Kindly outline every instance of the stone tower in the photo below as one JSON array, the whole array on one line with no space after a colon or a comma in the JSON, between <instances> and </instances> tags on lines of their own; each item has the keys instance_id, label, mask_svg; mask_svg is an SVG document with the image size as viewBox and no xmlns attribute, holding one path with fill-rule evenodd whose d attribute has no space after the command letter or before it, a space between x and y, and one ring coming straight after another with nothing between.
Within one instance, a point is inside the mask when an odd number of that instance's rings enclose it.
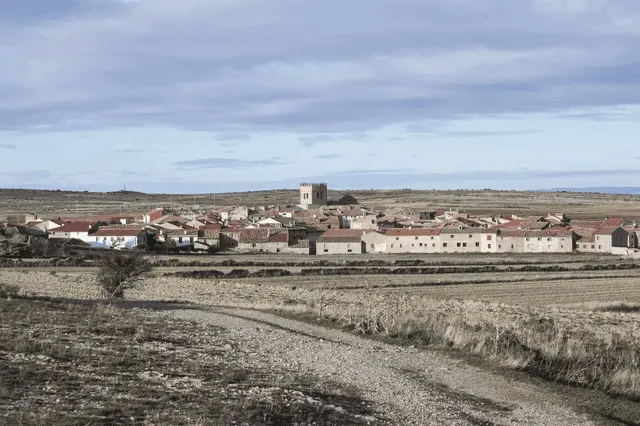
<instances>
[{"instance_id":1,"label":"stone tower","mask_svg":"<svg viewBox=\"0 0 640 426\"><path fill-rule=\"evenodd\" d=\"M300 186L300 205L307 209L312 209L327 205L327 198L328 191L326 183L302 183Z\"/></svg>"}]
</instances>

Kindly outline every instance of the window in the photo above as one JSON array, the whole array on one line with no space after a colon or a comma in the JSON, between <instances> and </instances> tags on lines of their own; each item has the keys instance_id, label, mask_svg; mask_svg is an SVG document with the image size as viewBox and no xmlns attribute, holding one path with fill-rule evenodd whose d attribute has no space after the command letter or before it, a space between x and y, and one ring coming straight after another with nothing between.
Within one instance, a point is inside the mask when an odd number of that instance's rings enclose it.
<instances>
[{"instance_id":1,"label":"window","mask_svg":"<svg viewBox=\"0 0 640 426\"><path fill-rule=\"evenodd\" d=\"M477 241L475 244L476 247L479 247L480 245L479 241L478 243Z\"/></svg>"},{"instance_id":2,"label":"window","mask_svg":"<svg viewBox=\"0 0 640 426\"><path fill-rule=\"evenodd\" d=\"M347 251L348 253L352 253L352 249L348 249Z\"/></svg>"},{"instance_id":3,"label":"window","mask_svg":"<svg viewBox=\"0 0 640 426\"><path fill-rule=\"evenodd\" d=\"M488 235L487 238L488 241L492 241L492 235Z\"/></svg>"},{"instance_id":4,"label":"window","mask_svg":"<svg viewBox=\"0 0 640 426\"><path fill-rule=\"evenodd\" d=\"M595 249L595 245L591 245L591 248L594 249Z\"/></svg>"},{"instance_id":5,"label":"window","mask_svg":"<svg viewBox=\"0 0 640 426\"><path fill-rule=\"evenodd\" d=\"M536 239L539 241L541 241L541 238L539 237Z\"/></svg>"},{"instance_id":6,"label":"window","mask_svg":"<svg viewBox=\"0 0 640 426\"><path fill-rule=\"evenodd\" d=\"M371 224L375 224L375 219L372 219L371 222Z\"/></svg>"},{"instance_id":7,"label":"window","mask_svg":"<svg viewBox=\"0 0 640 426\"><path fill-rule=\"evenodd\" d=\"M488 249L491 249L492 247L492 245L490 244L488 244Z\"/></svg>"},{"instance_id":8,"label":"window","mask_svg":"<svg viewBox=\"0 0 640 426\"><path fill-rule=\"evenodd\" d=\"M530 241L530 238L528 237L527 236L526 241Z\"/></svg>"},{"instance_id":9,"label":"window","mask_svg":"<svg viewBox=\"0 0 640 426\"><path fill-rule=\"evenodd\" d=\"M498 247L500 250L502 247L502 245L499 244Z\"/></svg>"},{"instance_id":10,"label":"window","mask_svg":"<svg viewBox=\"0 0 640 426\"><path fill-rule=\"evenodd\" d=\"M443 247L447 247L447 243L443 243Z\"/></svg>"},{"instance_id":11,"label":"window","mask_svg":"<svg viewBox=\"0 0 640 426\"><path fill-rule=\"evenodd\" d=\"M548 245L547 248L550 249L553 247L550 245Z\"/></svg>"},{"instance_id":12,"label":"window","mask_svg":"<svg viewBox=\"0 0 640 426\"><path fill-rule=\"evenodd\" d=\"M551 241L552 239L551 238L547 238L547 241Z\"/></svg>"},{"instance_id":13,"label":"window","mask_svg":"<svg viewBox=\"0 0 640 426\"><path fill-rule=\"evenodd\" d=\"M467 243L463 243L463 247L467 247Z\"/></svg>"},{"instance_id":14,"label":"window","mask_svg":"<svg viewBox=\"0 0 640 426\"><path fill-rule=\"evenodd\" d=\"M252 247L256 248L254 247L256 247L256 243L252 243Z\"/></svg>"},{"instance_id":15,"label":"window","mask_svg":"<svg viewBox=\"0 0 640 426\"><path fill-rule=\"evenodd\" d=\"M330 251L328 249L324 249L324 252L327 253Z\"/></svg>"},{"instance_id":16,"label":"window","mask_svg":"<svg viewBox=\"0 0 640 426\"><path fill-rule=\"evenodd\" d=\"M583 248L586 249L587 247L587 245L585 244L583 244Z\"/></svg>"},{"instance_id":17,"label":"window","mask_svg":"<svg viewBox=\"0 0 640 426\"><path fill-rule=\"evenodd\" d=\"M598 248L601 249L602 249L602 245L599 245Z\"/></svg>"},{"instance_id":18,"label":"window","mask_svg":"<svg viewBox=\"0 0 640 426\"><path fill-rule=\"evenodd\" d=\"M394 244L390 244L392 245L389 247L394 248Z\"/></svg>"},{"instance_id":19,"label":"window","mask_svg":"<svg viewBox=\"0 0 640 426\"><path fill-rule=\"evenodd\" d=\"M514 245L512 243L511 246L512 250L514 247Z\"/></svg>"},{"instance_id":20,"label":"window","mask_svg":"<svg viewBox=\"0 0 640 426\"><path fill-rule=\"evenodd\" d=\"M417 237L416 235L415 240L418 240L418 236Z\"/></svg>"},{"instance_id":21,"label":"window","mask_svg":"<svg viewBox=\"0 0 640 426\"><path fill-rule=\"evenodd\" d=\"M401 248L404 246L401 244L398 246Z\"/></svg>"},{"instance_id":22,"label":"window","mask_svg":"<svg viewBox=\"0 0 640 426\"><path fill-rule=\"evenodd\" d=\"M435 237L431 236L431 240L434 240L434 238Z\"/></svg>"},{"instance_id":23,"label":"window","mask_svg":"<svg viewBox=\"0 0 640 426\"><path fill-rule=\"evenodd\" d=\"M412 247L414 247L416 245L412 243L411 246Z\"/></svg>"},{"instance_id":24,"label":"window","mask_svg":"<svg viewBox=\"0 0 640 426\"><path fill-rule=\"evenodd\" d=\"M451 235L450 238L453 239L454 237L454 235Z\"/></svg>"},{"instance_id":25,"label":"window","mask_svg":"<svg viewBox=\"0 0 640 426\"><path fill-rule=\"evenodd\" d=\"M436 244L434 243L433 242L432 247L436 247ZM445 242L445 244L446 244L446 243Z\"/></svg>"},{"instance_id":26,"label":"window","mask_svg":"<svg viewBox=\"0 0 640 426\"><path fill-rule=\"evenodd\" d=\"M461 244L459 241L457 244L457 247L460 247L461 245Z\"/></svg>"},{"instance_id":27,"label":"window","mask_svg":"<svg viewBox=\"0 0 640 426\"><path fill-rule=\"evenodd\" d=\"M375 248L375 244L371 244L371 249L374 249Z\"/></svg>"},{"instance_id":28,"label":"window","mask_svg":"<svg viewBox=\"0 0 640 426\"><path fill-rule=\"evenodd\" d=\"M470 235L469 234L469 238L472 238L474 236Z\"/></svg>"},{"instance_id":29,"label":"window","mask_svg":"<svg viewBox=\"0 0 640 426\"><path fill-rule=\"evenodd\" d=\"M178 240L179 243L183 243L183 238L181 237L179 237Z\"/></svg>"},{"instance_id":30,"label":"window","mask_svg":"<svg viewBox=\"0 0 640 426\"><path fill-rule=\"evenodd\" d=\"M423 243L420 243L419 246L422 247L423 245Z\"/></svg>"},{"instance_id":31,"label":"window","mask_svg":"<svg viewBox=\"0 0 640 426\"><path fill-rule=\"evenodd\" d=\"M396 240L399 240L399 237L396 237Z\"/></svg>"}]
</instances>

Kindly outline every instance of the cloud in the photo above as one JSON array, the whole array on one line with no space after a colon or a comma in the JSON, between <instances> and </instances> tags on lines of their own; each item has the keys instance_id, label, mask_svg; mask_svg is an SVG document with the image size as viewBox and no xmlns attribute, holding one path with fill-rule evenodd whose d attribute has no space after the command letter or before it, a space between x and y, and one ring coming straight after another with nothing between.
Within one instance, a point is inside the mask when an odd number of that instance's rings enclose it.
<instances>
[{"instance_id":1,"label":"cloud","mask_svg":"<svg viewBox=\"0 0 640 426\"><path fill-rule=\"evenodd\" d=\"M315 158L320 159L328 160L331 159L336 159L345 158L345 156L340 154L318 154L320 155L316 155Z\"/></svg>"},{"instance_id":2,"label":"cloud","mask_svg":"<svg viewBox=\"0 0 640 426\"><path fill-rule=\"evenodd\" d=\"M242 170L290 164L277 156L263 160L247 160L235 158L206 158L191 160L181 161L173 163L173 165L181 169L231 169Z\"/></svg>"},{"instance_id":3,"label":"cloud","mask_svg":"<svg viewBox=\"0 0 640 426\"><path fill-rule=\"evenodd\" d=\"M0 150L16 150L17 148L16 146L12 144L0 143Z\"/></svg>"},{"instance_id":4,"label":"cloud","mask_svg":"<svg viewBox=\"0 0 640 426\"><path fill-rule=\"evenodd\" d=\"M360 133L401 122L457 119L483 115L619 105L640 103L640 87L635 70L640 66L640 11L633 0L550 1L530 0L515 2L480 0L460 8L460 1L407 0L400 3L376 0L375 8L366 0L310 2L283 0L240 0L233 2L201 0L140 0L135 2L91 1L79 8L66 0L55 11L35 17L24 10L0 27L0 56L14 66L0 70L0 130L34 130L43 125L55 130L99 129L117 127L163 125L234 135L257 131L300 132L313 135L340 132ZM312 139L300 141L308 147L321 141Z\"/></svg>"}]
</instances>

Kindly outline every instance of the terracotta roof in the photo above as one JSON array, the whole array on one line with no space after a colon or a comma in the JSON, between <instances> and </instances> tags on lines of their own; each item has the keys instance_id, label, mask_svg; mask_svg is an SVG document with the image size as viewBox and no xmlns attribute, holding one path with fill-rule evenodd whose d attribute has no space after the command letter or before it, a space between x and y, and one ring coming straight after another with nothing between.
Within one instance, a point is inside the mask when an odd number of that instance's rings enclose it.
<instances>
[{"instance_id":1,"label":"terracotta roof","mask_svg":"<svg viewBox=\"0 0 640 426\"><path fill-rule=\"evenodd\" d=\"M598 228L621 227L622 226L624 222L624 218L609 218L604 220L599 223Z\"/></svg>"},{"instance_id":2,"label":"terracotta roof","mask_svg":"<svg viewBox=\"0 0 640 426\"><path fill-rule=\"evenodd\" d=\"M272 234L269 237L269 242L278 243L288 243L289 239L288 231L284 230L284 231L270 233Z\"/></svg>"},{"instance_id":3,"label":"terracotta roof","mask_svg":"<svg viewBox=\"0 0 640 426\"><path fill-rule=\"evenodd\" d=\"M595 236L584 236L578 241L581 243L594 243L595 241Z\"/></svg>"},{"instance_id":4,"label":"terracotta roof","mask_svg":"<svg viewBox=\"0 0 640 426\"><path fill-rule=\"evenodd\" d=\"M599 221L572 221L570 224L571 227L576 228L574 227L581 228L592 228L594 229L599 227L599 225L603 222Z\"/></svg>"},{"instance_id":5,"label":"terracotta roof","mask_svg":"<svg viewBox=\"0 0 640 426\"><path fill-rule=\"evenodd\" d=\"M341 229L329 229L322 234L318 239L317 242L326 243L330 243L335 242L339 243L350 242L361 242L363 236L365 232L361 230Z\"/></svg>"},{"instance_id":6,"label":"terracotta roof","mask_svg":"<svg viewBox=\"0 0 640 426\"><path fill-rule=\"evenodd\" d=\"M199 232L199 236L206 239L218 239L220 235L220 231L216 229L204 229Z\"/></svg>"},{"instance_id":7,"label":"terracotta roof","mask_svg":"<svg viewBox=\"0 0 640 426\"><path fill-rule=\"evenodd\" d=\"M270 230L267 228L255 228L251 229L244 229L240 232L239 243L265 243L269 242Z\"/></svg>"},{"instance_id":8,"label":"terracotta roof","mask_svg":"<svg viewBox=\"0 0 640 426\"><path fill-rule=\"evenodd\" d=\"M480 228L476 227L474 228L470 228L458 229L454 228L448 229L446 228L442 229L441 234L480 234L485 233L485 234L489 233L494 234L498 232L498 230L493 228Z\"/></svg>"},{"instance_id":9,"label":"terracotta roof","mask_svg":"<svg viewBox=\"0 0 640 426\"><path fill-rule=\"evenodd\" d=\"M572 231L568 230L565 228L552 228L554 229L536 230L529 230L525 231L525 236L528 237L568 237L572 235Z\"/></svg>"},{"instance_id":10,"label":"terracotta roof","mask_svg":"<svg viewBox=\"0 0 640 426\"><path fill-rule=\"evenodd\" d=\"M91 223L82 221L80 222L76 222L66 223L59 227L48 231L51 233L61 233L84 232L88 232L91 226Z\"/></svg>"},{"instance_id":11,"label":"terracotta roof","mask_svg":"<svg viewBox=\"0 0 640 426\"><path fill-rule=\"evenodd\" d=\"M595 228L588 227L572 226L570 229L576 234L580 236L590 236L595 234L596 230Z\"/></svg>"},{"instance_id":12,"label":"terracotta roof","mask_svg":"<svg viewBox=\"0 0 640 426\"><path fill-rule=\"evenodd\" d=\"M499 234L500 237L507 237L524 238L527 232L528 231L517 229L511 229L509 230L502 230Z\"/></svg>"},{"instance_id":13,"label":"terracotta roof","mask_svg":"<svg viewBox=\"0 0 640 426\"><path fill-rule=\"evenodd\" d=\"M143 229L139 228L135 229L129 228L116 229L118 228L111 229L101 228L96 232L88 235L91 237L119 237L132 236L136 236L143 232Z\"/></svg>"},{"instance_id":14,"label":"terracotta roof","mask_svg":"<svg viewBox=\"0 0 640 426\"><path fill-rule=\"evenodd\" d=\"M549 222L534 222L530 223L523 223L521 226L522 228L530 230L540 229L544 229L548 227L550 224Z\"/></svg>"},{"instance_id":15,"label":"terracotta roof","mask_svg":"<svg viewBox=\"0 0 640 426\"><path fill-rule=\"evenodd\" d=\"M34 220L36 221L31 221L27 223L24 225L26 228L30 228L38 225L42 223L44 221L40 220Z\"/></svg>"},{"instance_id":16,"label":"terracotta roof","mask_svg":"<svg viewBox=\"0 0 640 426\"><path fill-rule=\"evenodd\" d=\"M381 231L384 235L391 237L410 236L436 236L441 234L441 228L415 228L411 229L405 228L386 228Z\"/></svg>"},{"instance_id":17,"label":"terracotta roof","mask_svg":"<svg viewBox=\"0 0 640 426\"><path fill-rule=\"evenodd\" d=\"M522 221L523 220L515 219L514 220L510 220L509 222L497 225L493 228L517 228L521 225Z\"/></svg>"},{"instance_id":18,"label":"terracotta roof","mask_svg":"<svg viewBox=\"0 0 640 426\"><path fill-rule=\"evenodd\" d=\"M594 235L610 235L612 234L620 228L619 226L611 226L607 227L604 227L597 230Z\"/></svg>"}]
</instances>

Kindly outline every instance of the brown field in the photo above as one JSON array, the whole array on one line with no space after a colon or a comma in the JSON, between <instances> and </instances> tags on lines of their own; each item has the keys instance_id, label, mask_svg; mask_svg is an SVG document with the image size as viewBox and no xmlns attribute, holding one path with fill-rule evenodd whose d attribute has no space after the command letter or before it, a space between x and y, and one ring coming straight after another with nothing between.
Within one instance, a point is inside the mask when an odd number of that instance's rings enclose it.
<instances>
[{"instance_id":1,"label":"brown field","mask_svg":"<svg viewBox=\"0 0 640 426\"><path fill-rule=\"evenodd\" d=\"M337 199L347 192L352 194L362 203L381 210L392 209L416 209L439 210L454 208L481 214L516 214L525 216L559 211L563 211L575 219L584 219L622 216L631 219L640 219L640 195L617 195L582 193L542 193L511 191L495 191L461 190L441 191L357 190L353 191L329 191L329 199ZM35 211L42 216L68 216L110 213L142 213L151 208L161 206L179 208L192 208L195 204L198 209L206 210L215 206L240 204L255 205L296 203L298 199L298 190L288 189L220 194L201 194L196 196L189 194L147 194L135 192L120 192L104 193L0 189L0 218L11 212Z\"/></svg>"}]
</instances>

